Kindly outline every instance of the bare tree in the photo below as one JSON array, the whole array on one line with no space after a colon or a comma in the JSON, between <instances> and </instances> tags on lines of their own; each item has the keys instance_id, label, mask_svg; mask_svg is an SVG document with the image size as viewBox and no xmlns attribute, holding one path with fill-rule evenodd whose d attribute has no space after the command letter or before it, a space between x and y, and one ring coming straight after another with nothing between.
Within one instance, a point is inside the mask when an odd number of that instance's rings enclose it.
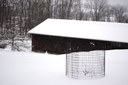
<instances>
[{"instance_id":1,"label":"bare tree","mask_svg":"<svg viewBox=\"0 0 128 85\"><path fill-rule=\"evenodd\" d=\"M85 19L84 18L84 14L86 13L84 13L82 8L83 4L82 4L81 0L74 0L72 6L72 10L71 15L72 19L81 20Z\"/></svg>"},{"instance_id":2,"label":"bare tree","mask_svg":"<svg viewBox=\"0 0 128 85\"><path fill-rule=\"evenodd\" d=\"M117 5L112 7L114 8L112 10L116 20L116 22L124 22L125 20L125 15L123 15L127 12L126 7Z\"/></svg>"},{"instance_id":3,"label":"bare tree","mask_svg":"<svg viewBox=\"0 0 128 85\"><path fill-rule=\"evenodd\" d=\"M9 5L7 1L8 0L0 0L0 32L4 33L6 32L6 28L5 27L8 22L8 21L10 17L10 12L11 10ZM0 34L1 34L2 33L0 33Z\"/></svg>"},{"instance_id":4,"label":"bare tree","mask_svg":"<svg viewBox=\"0 0 128 85\"><path fill-rule=\"evenodd\" d=\"M124 16L124 23L128 23L128 11Z\"/></svg>"},{"instance_id":5,"label":"bare tree","mask_svg":"<svg viewBox=\"0 0 128 85\"><path fill-rule=\"evenodd\" d=\"M71 11L73 5L73 1L75 0L54 0L53 4L54 2L53 6L55 6L53 8L54 12L53 16L54 15L53 17L55 18L66 19L70 19L71 17L71 13L72 9Z\"/></svg>"},{"instance_id":6,"label":"bare tree","mask_svg":"<svg viewBox=\"0 0 128 85\"><path fill-rule=\"evenodd\" d=\"M98 21L103 19L101 18L105 16L105 11L107 4L107 0L87 0L85 6L86 4L86 8L90 11L92 20L94 21Z\"/></svg>"}]
</instances>

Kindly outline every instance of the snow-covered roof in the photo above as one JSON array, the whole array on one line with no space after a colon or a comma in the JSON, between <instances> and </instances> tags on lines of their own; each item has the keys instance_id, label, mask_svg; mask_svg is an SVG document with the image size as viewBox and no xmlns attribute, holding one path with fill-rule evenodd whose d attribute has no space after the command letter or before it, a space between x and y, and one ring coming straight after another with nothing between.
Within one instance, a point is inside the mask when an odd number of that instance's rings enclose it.
<instances>
[{"instance_id":1,"label":"snow-covered roof","mask_svg":"<svg viewBox=\"0 0 128 85\"><path fill-rule=\"evenodd\" d=\"M123 42L128 43L128 24L124 23L119 23L105 22L89 21L72 20L56 19L48 19L46 20L28 32L29 34L33 34L48 35L56 36L67 37L79 38L88 39L100 40L109 41Z\"/></svg>"}]
</instances>

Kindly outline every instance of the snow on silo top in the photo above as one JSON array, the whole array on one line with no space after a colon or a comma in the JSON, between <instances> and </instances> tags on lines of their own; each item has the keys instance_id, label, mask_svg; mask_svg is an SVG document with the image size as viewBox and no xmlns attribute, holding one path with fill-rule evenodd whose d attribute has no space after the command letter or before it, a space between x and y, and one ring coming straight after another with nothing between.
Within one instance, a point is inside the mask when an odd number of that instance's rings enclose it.
<instances>
[{"instance_id":1,"label":"snow on silo top","mask_svg":"<svg viewBox=\"0 0 128 85\"><path fill-rule=\"evenodd\" d=\"M98 40L109 41L121 42L128 43L128 36L127 38L128 30L128 24L124 23L119 23L105 22L89 21L72 20L56 19L48 19L46 20L28 32L29 34L33 34L48 35L54 36L67 37L75 38L90 39Z\"/></svg>"}]
</instances>

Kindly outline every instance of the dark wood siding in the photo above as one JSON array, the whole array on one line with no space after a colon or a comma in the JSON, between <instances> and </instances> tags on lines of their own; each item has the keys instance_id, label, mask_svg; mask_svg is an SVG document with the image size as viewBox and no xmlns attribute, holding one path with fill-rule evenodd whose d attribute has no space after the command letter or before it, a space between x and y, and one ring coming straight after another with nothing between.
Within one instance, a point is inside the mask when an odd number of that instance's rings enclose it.
<instances>
[{"instance_id":1,"label":"dark wood siding","mask_svg":"<svg viewBox=\"0 0 128 85\"><path fill-rule=\"evenodd\" d=\"M53 36L46 35L42 35L32 34L32 50L35 51L41 52L45 52L47 51L48 53L57 54L63 54L73 52L86 51L99 50L103 50L118 49L128 49L128 44L124 43L115 42L103 41L98 40L84 39L72 38Z\"/></svg>"}]
</instances>

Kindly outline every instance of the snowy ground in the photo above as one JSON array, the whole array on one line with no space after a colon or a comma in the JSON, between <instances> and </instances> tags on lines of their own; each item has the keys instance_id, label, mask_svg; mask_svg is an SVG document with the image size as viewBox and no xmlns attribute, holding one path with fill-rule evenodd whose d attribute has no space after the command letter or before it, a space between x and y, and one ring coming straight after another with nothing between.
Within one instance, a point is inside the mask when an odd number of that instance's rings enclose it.
<instances>
[{"instance_id":1,"label":"snowy ground","mask_svg":"<svg viewBox=\"0 0 128 85\"><path fill-rule=\"evenodd\" d=\"M65 76L65 55L54 55L38 53L30 52L18 52L4 51L0 51L0 85L128 85L128 50L116 50L114 51L107 51L106 54L106 75L104 78L98 79L79 80L69 78Z\"/></svg>"},{"instance_id":2,"label":"snowy ground","mask_svg":"<svg viewBox=\"0 0 128 85\"><path fill-rule=\"evenodd\" d=\"M14 43L15 45L14 51L21 51L28 52L29 51L30 53L31 49L31 40L29 38L25 38L23 39L19 40L21 39L17 40L16 39ZM0 51L11 51L11 40L2 40L4 41L0 41L0 47L2 44L6 44L5 48L0 48Z\"/></svg>"}]
</instances>

